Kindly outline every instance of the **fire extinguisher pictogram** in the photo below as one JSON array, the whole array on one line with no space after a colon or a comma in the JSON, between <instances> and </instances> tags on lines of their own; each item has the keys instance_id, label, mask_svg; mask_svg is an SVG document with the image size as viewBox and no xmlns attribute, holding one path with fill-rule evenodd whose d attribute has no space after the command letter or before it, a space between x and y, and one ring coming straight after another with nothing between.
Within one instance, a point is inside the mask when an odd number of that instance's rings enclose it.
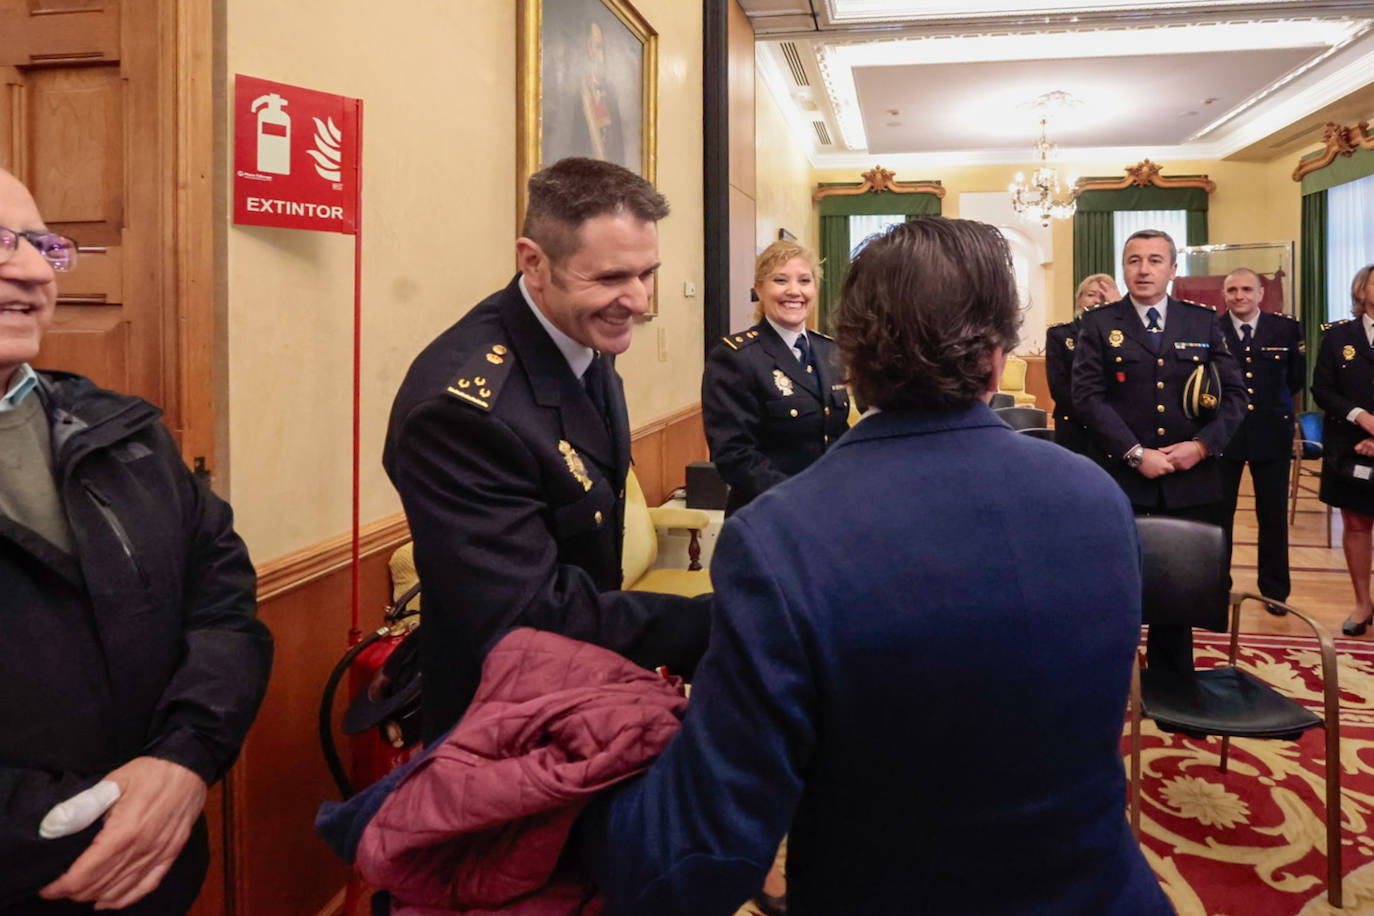
<instances>
[{"instance_id":1,"label":"fire extinguisher pictogram","mask_svg":"<svg viewBox=\"0 0 1374 916\"><path fill-rule=\"evenodd\" d=\"M276 93L271 93L255 98L251 104L251 111L257 114L257 172L289 175L291 171L291 118L282 110L289 102Z\"/></svg>"}]
</instances>

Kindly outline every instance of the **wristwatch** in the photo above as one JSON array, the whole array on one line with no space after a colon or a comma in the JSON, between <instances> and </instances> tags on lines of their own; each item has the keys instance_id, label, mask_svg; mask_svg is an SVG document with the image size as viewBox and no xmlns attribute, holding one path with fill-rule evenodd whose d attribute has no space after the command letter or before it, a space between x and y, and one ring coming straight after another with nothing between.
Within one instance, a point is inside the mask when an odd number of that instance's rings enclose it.
<instances>
[{"instance_id":1,"label":"wristwatch","mask_svg":"<svg viewBox=\"0 0 1374 916\"><path fill-rule=\"evenodd\" d=\"M1138 444L1127 451L1123 457L1126 464L1132 469L1139 469L1142 463L1144 448L1142 444Z\"/></svg>"}]
</instances>

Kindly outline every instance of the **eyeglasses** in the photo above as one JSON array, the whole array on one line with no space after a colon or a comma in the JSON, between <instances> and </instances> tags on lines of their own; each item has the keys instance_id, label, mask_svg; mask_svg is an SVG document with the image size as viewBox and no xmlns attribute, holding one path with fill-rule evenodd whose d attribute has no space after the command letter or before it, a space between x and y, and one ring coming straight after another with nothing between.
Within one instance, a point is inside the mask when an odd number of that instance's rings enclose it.
<instances>
[{"instance_id":1,"label":"eyeglasses","mask_svg":"<svg viewBox=\"0 0 1374 916\"><path fill-rule=\"evenodd\" d=\"M22 232L0 226L0 264L9 261L17 251L20 239L26 239L52 267L56 272L67 272L73 270L77 260L78 246L72 238L53 233L26 231Z\"/></svg>"}]
</instances>

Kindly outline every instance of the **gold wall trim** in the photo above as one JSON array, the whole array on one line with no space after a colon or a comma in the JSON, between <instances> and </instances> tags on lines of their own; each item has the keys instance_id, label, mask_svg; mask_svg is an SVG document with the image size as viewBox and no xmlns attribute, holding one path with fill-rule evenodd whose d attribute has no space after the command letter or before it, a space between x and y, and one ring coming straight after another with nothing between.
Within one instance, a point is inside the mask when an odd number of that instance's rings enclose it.
<instances>
[{"instance_id":1,"label":"gold wall trim","mask_svg":"<svg viewBox=\"0 0 1374 916\"><path fill-rule=\"evenodd\" d=\"M828 196L855 196L867 193L879 193L886 192L902 194L919 193L930 193L943 200L947 190L938 182L923 181L908 183L895 181L895 171L876 166L871 170L861 173L861 182L850 185L828 183L820 185L813 194L813 201L819 201Z\"/></svg>"},{"instance_id":2,"label":"gold wall trim","mask_svg":"<svg viewBox=\"0 0 1374 916\"><path fill-rule=\"evenodd\" d=\"M1326 123L1322 139L1326 146L1320 155L1311 159L1301 160L1292 172L1292 180L1299 183L1305 176L1328 166L1338 155L1348 157L1352 155L1357 149L1374 150L1374 137L1368 133L1368 122L1362 121L1354 125L1344 126L1331 122Z\"/></svg>"},{"instance_id":3,"label":"gold wall trim","mask_svg":"<svg viewBox=\"0 0 1374 916\"><path fill-rule=\"evenodd\" d=\"M270 561L257 568L258 578L257 596L259 603L266 602L347 567L351 564L351 532L345 532L318 543ZM410 534L404 514L398 513L363 526L360 532L359 557L367 557L379 552L392 550L409 540Z\"/></svg>"},{"instance_id":4,"label":"gold wall trim","mask_svg":"<svg viewBox=\"0 0 1374 916\"><path fill-rule=\"evenodd\" d=\"M1201 188L1210 194L1216 190L1216 184L1205 175L1181 177L1166 177L1161 174L1161 166L1146 158L1136 165L1126 167L1124 176L1120 179L1098 178L1080 178L1074 183L1074 196L1089 190L1122 190L1132 186L1145 187L1151 186L1168 189L1189 188Z\"/></svg>"}]
</instances>

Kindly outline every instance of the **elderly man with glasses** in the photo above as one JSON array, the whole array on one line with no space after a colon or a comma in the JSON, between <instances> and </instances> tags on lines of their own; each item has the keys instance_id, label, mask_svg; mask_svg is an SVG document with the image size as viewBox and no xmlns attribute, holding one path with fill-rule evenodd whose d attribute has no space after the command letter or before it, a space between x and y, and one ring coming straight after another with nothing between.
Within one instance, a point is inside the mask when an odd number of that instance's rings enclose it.
<instances>
[{"instance_id":1,"label":"elderly man with glasses","mask_svg":"<svg viewBox=\"0 0 1374 916\"><path fill-rule=\"evenodd\" d=\"M255 576L245 546L233 531L230 508L191 476L153 404L100 388L81 376L31 368L56 308L56 273L74 268L76 242L46 229L30 193L15 177L0 169L0 592L4 629L0 654L0 916L83 913L105 908L136 914L184 914L196 897L208 864L208 844L202 809L208 785L223 776L238 751L265 690L271 655L271 637L255 617Z\"/></svg>"}]
</instances>

